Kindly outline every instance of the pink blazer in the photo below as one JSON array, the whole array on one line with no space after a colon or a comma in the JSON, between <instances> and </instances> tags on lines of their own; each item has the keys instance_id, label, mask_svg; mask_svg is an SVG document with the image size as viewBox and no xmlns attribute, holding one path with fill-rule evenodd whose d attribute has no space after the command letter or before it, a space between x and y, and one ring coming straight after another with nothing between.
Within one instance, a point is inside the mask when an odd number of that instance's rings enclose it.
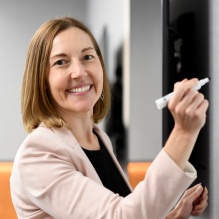
<instances>
[{"instance_id":1,"label":"pink blazer","mask_svg":"<svg viewBox=\"0 0 219 219\"><path fill-rule=\"evenodd\" d=\"M64 128L48 128L41 126L29 134L17 152L10 181L12 199L17 215L19 219L49 219L53 218L60 219L164 219L167 214L174 206L182 194L186 189L196 178L196 172L192 165L188 163L186 171L182 171L166 153L163 149L155 159L150 167L144 180L140 182L131 194L124 198L110 191L103 186L95 170L72 133ZM106 134L96 126L94 126L96 131L106 146L115 163L130 189L132 189L125 175L113 153L110 140Z\"/></svg>"}]
</instances>

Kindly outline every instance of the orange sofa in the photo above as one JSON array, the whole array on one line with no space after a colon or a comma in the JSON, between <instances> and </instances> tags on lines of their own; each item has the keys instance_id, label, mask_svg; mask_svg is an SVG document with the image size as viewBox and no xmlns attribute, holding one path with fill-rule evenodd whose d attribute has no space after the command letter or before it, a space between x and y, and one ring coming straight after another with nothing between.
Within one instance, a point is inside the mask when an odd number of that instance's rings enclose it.
<instances>
[{"instance_id":1,"label":"orange sofa","mask_svg":"<svg viewBox=\"0 0 219 219\"><path fill-rule=\"evenodd\" d=\"M146 173L148 169L151 164L151 162L129 162L127 165L127 172L129 180L130 183L133 189L134 189L137 184L144 179Z\"/></svg>"},{"instance_id":2,"label":"orange sofa","mask_svg":"<svg viewBox=\"0 0 219 219\"><path fill-rule=\"evenodd\" d=\"M10 191L10 186L9 181L12 169L13 163L14 162L0 162L0 219L17 219L17 217L11 200Z\"/></svg>"}]
</instances>

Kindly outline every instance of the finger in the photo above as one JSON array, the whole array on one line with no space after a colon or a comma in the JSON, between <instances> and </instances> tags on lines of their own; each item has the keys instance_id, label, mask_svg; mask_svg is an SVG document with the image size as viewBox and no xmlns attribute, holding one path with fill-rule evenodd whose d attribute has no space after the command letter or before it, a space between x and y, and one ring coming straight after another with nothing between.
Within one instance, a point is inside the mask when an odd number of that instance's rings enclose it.
<instances>
[{"instance_id":1,"label":"finger","mask_svg":"<svg viewBox=\"0 0 219 219\"><path fill-rule=\"evenodd\" d=\"M186 78L181 81L182 82L187 82L189 80ZM176 82L179 83L181 82Z\"/></svg>"},{"instance_id":2,"label":"finger","mask_svg":"<svg viewBox=\"0 0 219 219\"><path fill-rule=\"evenodd\" d=\"M204 189L204 191L197 200L197 201L194 205L194 209L202 208L202 206L207 204L208 202L208 193L207 189Z\"/></svg>"},{"instance_id":3,"label":"finger","mask_svg":"<svg viewBox=\"0 0 219 219\"><path fill-rule=\"evenodd\" d=\"M200 197L201 194L203 190L203 188L201 184L198 184L197 188L194 190L192 194L190 194L189 198L194 201L195 200L199 197Z\"/></svg>"},{"instance_id":4,"label":"finger","mask_svg":"<svg viewBox=\"0 0 219 219\"><path fill-rule=\"evenodd\" d=\"M178 111L182 112L193 113L199 106L203 100L204 99L203 95L199 95L198 91L195 91L190 89L190 90L187 91L181 100L178 104L176 108L176 112Z\"/></svg>"},{"instance_id":5,"label":"finger","mask_svg":"<svg viewBox=\"0 0 219 219\"><path fill-rule=\"evenodd\" d=\"M168 106L170 109L170 110L174 108L176 105L177 104L182 100L188 90L195 86L198 82L198 81L195 77L194 79L188 80L184 80L180 82L175 83L174 88L174 94L169 103Z\"/></svg>"},{"instance_id":6,"label":"finger","mask_svg":"<svg viewBox=\"0 0 219 219\"><path fill-rule=\"evenodd\" d=\"M193 111L200 107L200 106L202 103L204 99L204 95L198 92L199 91L195 91L190 95L191 97L189 98L193 98L192 99L190 103L190 107L194 110Z\"/></svg>"},{"instance_id":7,"label":"finger","mask_svg":"<svg viewBox=\"0 0 219 219\"><path fill-rule=\"evenodd\" d=\"M206 199L205 201L201 202L202 203L197 205L193 208L192 212L201 212L205 210L208 205L208 203Z\"/></svg>"},{"instance_id":8,"label":"finger","mask_svg":"<svg viewBox=\"0 0 219 219\"><path fill-rule=\"evenodd\" d=\"M208 191L207 187L204 187L203 193L201 194L201 198L205 199L203 198L208 197Z\"/></svg>"},{"instance_id":9,"label":"finger","mask_svg":"<svg viewBox=\"0 0 219 219\"><path fill-rule=\"evenodd\" d=\"M204 183L200 183L202 184L198 184L202 186L202 191L199 197L193 202L193 206L196 206L194 205L198 204L203 200L207 198L208 192L208 191Z\"/></svg>"},{"instance_id":10,"label":"finger","mask_svg":"<svg viewBox=\"0 0 219 219\"><path fill-rule=\"evenodd\" d=\"M208 204L207 200L205 200L201 202L201 204L195 206L192 211L191 214L191 215L195 216L200 215L204 212L208 205Z\"/></svg>"},{"instance_id":11,"label":"finger","mask_svg":"<svg viewBox=\"0 0 219 219\"><path fill-rule=\"evenodd\" d=\"M204 99L201 103L198 108L198 110L200 114L201 115L205 114L208 108L209 104L208 100Z\"/></svg>"},{"instance_id":12,"label":"finger","mask_svg":"<svg viewBox=\"0 0 219 219\"><path fill-rule=\"evenodd\" d=\"M197 207L193 209L191 213L192 215L196 215L199 214L199 215L203 213L207 207L208 205L208 203L206 202L201 205L195 206Z\"/></svg>"},{"instance_id":13,"label":"finger","mask_svg":"<svg viewBox=\"0 0 219 219\"><path fill-rule=\"evenodd\" d=\"M185 110L186 115L191 115L189 116L197 115L197 117L199 117L201 113L202 115L203 109L202 110L201 105L204 99L204 95L196 91L192 93L185 98L184 99L179 107L181 107L181 110Z\"/></svg>"},{"instance_id":14,"label":"finger","mask_svg":"<svg viewBox=\"0 0 219 219\"><path fill-rule=\"evenodd\" d=\"M194 216L201 215L207 207L208 205L208 191L206 187L204 190L204 193L203 191L198 199L197 199L198 201L193 207L192 213L190 213Z\"/></svg>"},{"instance_id":15,"label":"finger","mask_svg":"<svg viewBox=\"0 0 219 219\"><path fill-rule=\"evenodd\" d=\"M181 197L187 197L191 195L201 184L198 184L186 190L183 196Z\"/></svg>"},{"instance_id":16,"label":"finger","mask_svg":"<svg viewBox=\"0 0 219 219\"><path fill-rule=\"evenodd\" d=\"M193 87L198 83L198 79L196 78L195 78L188 80L189 79L185 79L180 82L176 82L174 85L174 91L179 89L183 89L183 87L186 91L187 90Z\"/></svg>"},{"instance_id":17,"label":"finger","mask_svg":"<svg viewBox=\"0 0 219 219\"><path fill-rule=\"evenodd\" d=\"M203 197L205 198L199 197L198 199L198 203L197 201L196 205L194 205L193 209L198 210L196 209L200 209L207 206L208 204L208 196Z\"/></svg>"}]
</instances>

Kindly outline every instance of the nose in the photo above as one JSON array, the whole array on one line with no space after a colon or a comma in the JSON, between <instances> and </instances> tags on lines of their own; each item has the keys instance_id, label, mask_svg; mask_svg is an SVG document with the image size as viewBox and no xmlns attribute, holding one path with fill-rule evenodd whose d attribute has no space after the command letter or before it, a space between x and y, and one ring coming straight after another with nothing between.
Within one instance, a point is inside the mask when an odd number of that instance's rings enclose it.
<instances>
[{"instance_id":1,"label":"nose","mask_svg":"<svg viewBox=\"0 0 219 219\"><path fill-rule=\"evenodd\" d=\"M79 60L75 60L71 65L70 68L70 72L71 78L77 78L84 77L86 73L84 68L82 64L81 64Z\"/></svg>"}]
</instances>

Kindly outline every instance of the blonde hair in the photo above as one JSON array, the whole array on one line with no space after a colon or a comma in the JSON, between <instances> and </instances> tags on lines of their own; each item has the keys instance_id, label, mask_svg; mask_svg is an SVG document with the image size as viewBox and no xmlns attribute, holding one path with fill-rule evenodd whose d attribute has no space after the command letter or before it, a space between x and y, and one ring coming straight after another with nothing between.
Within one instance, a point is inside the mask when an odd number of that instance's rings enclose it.
<instances>
[{"instance_id":1,"label":"blonde hair","mask_svg":"<svg viewBox=\"0 0 219 219\"><path fill-rule=\"evenodd\" d=\"M90 31L82 22L70 17L63 17L61 18L53 19L45 23L37 30L32 39L28 48L26 61L22 85L21 104L22 117L24 126L27 132L30 132L42 123L43 123L48 127L60 127L65 126L69 128L68 124L63 119L56 109L50 93L47 87L46 75L49 58L51 52L53 41L57 34L71 27L76 27L86 32L90 37L101 63L103 70L103 86L104 98L97 101L93 110L93 123L99 123L104 118L109 111L111 99L110 90L105 67L102 55L98 45L94 37Z\"/></svg>"}]
</instances>

